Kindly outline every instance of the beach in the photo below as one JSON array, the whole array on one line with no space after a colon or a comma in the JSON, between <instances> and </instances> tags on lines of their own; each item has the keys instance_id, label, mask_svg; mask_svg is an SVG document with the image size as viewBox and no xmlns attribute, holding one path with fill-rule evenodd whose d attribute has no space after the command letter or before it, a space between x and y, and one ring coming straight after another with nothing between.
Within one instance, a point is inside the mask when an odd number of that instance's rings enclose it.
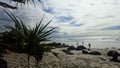
<instances>
[{"instance_id":1,"label":"beach","mask_svg":"<svg viewBox=\"0 0 120 68\"><path fill-rule=\"evenodd\" d=\"M120 0L67 0L0 0L0 68L120 68Z\"/></svg>"},{"instance_id":2,"label":"beach","mask_svg":"<svg viewBox=\"0 0 120 68\"><path fill-rule=\"evenodd\" d=\"M115 50L119 52L120 54L120 50L118 49L91 49L91 51L97 51L101 53L101 55L96 55L86 54L82 54L82 51L80 50L72 50L70 51L74 54L72 55L66 54L62 51L60 50L64 50L67 48L55 48L57 49L53 49L52 52L57 54L57 56L55 56L50 52L46 52L44 55L43 59L40 61L39 66L41 68L120 68L120 62L118 62L110 61L110 58L112 57L107 56L107 52L111 50ZM1 58L4 59L7 63L8 68L27 68L27 55L22 53L21 54L17 53L13 53L9 54L5 54L4 57ZM30 68L34 68L34 60L35 60L32 56L30 59ZM120 60L120 56L118 59Z\"/></svg>"}]
</instances>

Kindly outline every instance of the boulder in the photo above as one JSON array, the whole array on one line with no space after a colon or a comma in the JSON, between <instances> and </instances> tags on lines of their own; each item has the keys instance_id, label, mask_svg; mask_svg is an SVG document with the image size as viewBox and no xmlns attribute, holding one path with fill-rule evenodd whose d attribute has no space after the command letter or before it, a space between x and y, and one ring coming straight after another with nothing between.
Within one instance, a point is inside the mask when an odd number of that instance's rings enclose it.
<instances>
[{"instance_id":1,"label":"boulder","mask_svg":"<svg viewBox=\"0 0 120 68\"><path fill-rule=\"evenodd\" d=\"M88 54L89 53L88 50L82 50L82 54Z\"/></svg>"},{"instance_id":2,"label":"boulder","mask_svg":"<svg viewBox=\"0 0 120 68\"><path fill-rule=\"evenodd\" d=\"M89 54L96 55L101 55L101 53L97 51L92 51L90 52L89 53Z\"/></svg>"},{"instance_id":3,"label":"boulder","mask_svg":"<svg viewBox=\"0 0 120 68\"><path fill-rule=\"evenodd\" d=\"M73 55L73 53L71 53L71 51L67 49L68 50L60 50L62 51L66 54L71 55Z\"/></svg>"},{"instance_id":4,"label":"boulder","mask_svg":"<svg viewBox=\"0 0 120 68\"><path fill-rule=\"evenodd\" d=\"M118 56L120 55L117 51L113 50L110 51L106 54L109 56L110 56L114 57L110 60L114 61L118 61Z\"/></svg>"},{"instance_id":5,"label":"boulder","mask_svg":"<svg viewBox=\"0 0 120 68\"><path fill-rule=\"evenodd\" d=\"M66 49L69 50L74 50L77 49L73 46L70 46Z\"/></svg>"},{"instance_id":6,"label":"boulder","mask_svg":"<svg viewBox=\"0 0 120 68\"><path fill-rule=\"evenodd\" d=\"M80 50L87 49L86 47L82 46L77 46L76 50Z\"/></svg>"}]
</instances>

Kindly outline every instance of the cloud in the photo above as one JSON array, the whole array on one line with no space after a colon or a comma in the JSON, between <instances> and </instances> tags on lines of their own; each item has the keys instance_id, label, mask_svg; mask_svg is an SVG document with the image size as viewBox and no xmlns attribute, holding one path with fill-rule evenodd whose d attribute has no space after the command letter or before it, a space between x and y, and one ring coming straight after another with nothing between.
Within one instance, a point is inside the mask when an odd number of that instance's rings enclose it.
<instances>
[{"instance_id":1,"label":"cloud","mask_svg":"<svg viewBox=\"0 0 120 68\"><path fill-rule=\"evenodd\" d=\"M55 34L54 36L57 37L65 37L69 36L70 37L87 36L100 35L98 36L106 35L104 36L115 35L120 35L120 29L119 31L120 21L120 10L119 8L120 4L120 0L108 0L110 1L104 0L63 0L65 1L57 0L43 0L43 8L41 5L37 5L36 8L32 5L30 4L27 6L23 7L19 7L19 9L17 10L9 10L12 12L18 17L22 18L26 23L27 24L33 27L37 21L38 21L45 15L44 23L47 22L54 17L53 21L52 22L49 26L51 27L55 27L59 28ZM7 19L2 19L4 18L5 18L3 14L0 18L3 21L10 21ZM12 2L11 4L13 4Z\"/></svg>"},{"instance_id":2,"label":"cloud","mask_svg":"<svg viewBox=\"0 0 120 68\"><path fill-rule=\"evenodd\" d=\"M102 30L120 30L120 26L110 26L112 27L103 28Z\"/></svg>"},{"instance_id":3,"label":"cloud","mask_svg":"<svg viewBox=\"0 0 120 68\"><path fill-rule=\"evenodd\" d=\"M47 8L41 8L46 12L52 14L54 13L53 8L49 7Z\"/></svg>"},{"instance_id":4,"label":"cloud","mask_svg":"<svg viewBox=\"0 0 120 68\"><path fill-rule=\"evenodd\" d=\"M56 17L58 22L69 22L74 18L71 16L59 16L61 17Z\"/></svg>"},{"instance_id":5,"label":"cloud","mask_svg":"<svg viewBox=\"0 0 120 68\"><path fill-rule=\"evenodd\" d=\"M16 10L14 10L7 8L0 7L0 19L1 25L11 25L12 23L11 24L12 20L11 21L10 17L7 16L3 10L5 10L13 14L17 17L23 20L25 24L26 24L32 27L36 25L35 24L39 22L42 18L43 16L44 18L43 23L47 23L51 18L52 20L52 16L50 14L46 14L41 8L41 5L38 5L34 6L34 4L30 4L22 6L21 5L21 4L16 5L18 6L18 9ZM10 5L12 3L13 5L14 2L10 2Z\"/></svg>"},{"instance_id":6,"label":"cloud","mask_svg":"<svg viewBox=\"0 0 120 68\"><path fill-rule=\"evenodd\" d=\"M101 29L114 26L116 25L120 26L119 25L120 18L119 20L120 15L119 12L120 0L112 0L108 1L104 0L63 0L65 1L57 0L46 0L48 1L44 1L45 5L44 9L45 8L49 10L50 11L45 12L54 16L55 18L53 22L55 22L51 25L55 26L54 25L60 28L58 35L62 36L66 36L66 35L71 37L89 35L119 35L119 29L118 31L114 30L114 32L112 29L113 34L111 34L111 30L101 30Z\"/></svg>"},{"instance_id":7,"label":"cloud","mask_svg":"<svg viewBox=\"0 0 120 68\"><path fill-rule=\"evenodd\" d=\"M74 21L70 23L71 25L71 26L75 27L73 26L77 27L84 26L84 23L78 24L77 25L76 21Z\"/></svg>"}]
</instances>

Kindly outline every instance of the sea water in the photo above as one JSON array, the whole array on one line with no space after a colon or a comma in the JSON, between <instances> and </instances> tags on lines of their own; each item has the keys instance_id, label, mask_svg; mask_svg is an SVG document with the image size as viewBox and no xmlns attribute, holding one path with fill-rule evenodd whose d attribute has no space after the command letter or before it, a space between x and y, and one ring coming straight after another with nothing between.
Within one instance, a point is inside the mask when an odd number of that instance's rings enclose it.
<instances>
[{"instance_id":1,"label":"sea water","mask_svg":"<svg viewBox=\"0 0 120 68\"><path fill-rule=\"evenodd\" d=\"M120 48L120 37L116 36L113 37L109 36L111 37L107 36L108 37L104 36L101 37L101 36L96 37L98 36L94 36L90 37L86 37L72 38L58 38L53 40L52 42L65 43L66 45L73 46L78 47L76 46L83 45L88 48L89 47L88 44L92 45L91 46L91 48Z\"/></svg>"}]
</instances>

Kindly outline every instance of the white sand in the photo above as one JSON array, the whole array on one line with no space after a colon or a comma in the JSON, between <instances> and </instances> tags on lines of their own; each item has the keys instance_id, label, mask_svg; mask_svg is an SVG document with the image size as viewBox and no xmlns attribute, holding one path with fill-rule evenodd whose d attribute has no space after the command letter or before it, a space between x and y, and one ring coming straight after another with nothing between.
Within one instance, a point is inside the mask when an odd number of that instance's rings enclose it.
<instances>
[{"instance_id":1,"label":"white sand","mask_svg":"<svg viewBox=\"0 0 120 68\"><path fill-rule=\"evenodd\" d=\"M106 55L109 50L107 49L92 49L92 51L99 51L99 52L103 54L101 55L96 55L82 54L81 51L74 51L76 50L70 51L75 54L73 55L67 55L63 52L61 50L66 48L56 48L58 49L54 49L51 51L58 54L58 58L51 53L45 53L44 56L43 60L39 63L39 67L44 68L120 68L120 62L116 62L110 61L108 56ZM27 56L28 55L24 54L13 53L9 55L5 55L3 59L6 60L9 68L15 68L13 67L21 68L25 68L23 67L27 66ZM31 64L31 68L34 68L34 59L35 58L31 57L30 64ZM120 52L120 50L117 51Z\"/></svg>"}]
</instances>

